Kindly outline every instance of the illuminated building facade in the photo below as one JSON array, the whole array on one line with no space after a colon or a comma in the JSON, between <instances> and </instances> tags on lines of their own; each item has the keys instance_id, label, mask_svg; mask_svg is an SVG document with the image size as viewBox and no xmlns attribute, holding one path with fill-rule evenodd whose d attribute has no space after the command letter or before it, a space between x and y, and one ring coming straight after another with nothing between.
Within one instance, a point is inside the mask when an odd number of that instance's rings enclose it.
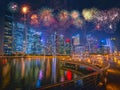
<instances>
[{"instance_id":1,"label":"illuminated building facade","mask_svg":"<svg viewBox=\"0 0 120 90\"><path fill-rule=\"evenodd\" d=\"M108 46L103 46L102 48L103 52L101 53L108 54L110 53L110 47Z\"/></svg>"},{"instance_id":2,"label":"illuminated building facade","mask_svg":"<svg viewBox=\"0 0 120 90\"><path fill-rule=\"evenodd\" d=\"M66 39L65 43L66 41L65 46L65 51L67 55L70 55L71 53L71 46L70 39Z\"/></svg>"},{"instance_id":3,"label":"illuminated building facade","mask_svg":"<svg viewBox=\"0 0 120 90\"><path fill-rule=\"evenodd\" d=\"M33 48L34 39L34 35L35 31L33 28L28 28L27 31L27 48L26 46L27 50L26 53L28 54L32 54L33 52L32 48Z\"/></svg>"},{"instance_id":4,"label":"illuminated building facade","mask_svg":"<svg viewBox=\"0 0 120 90\"><path fill-rule=\"evenodd\" d=\"M114 53L115 47L114 41L112 39L108 38L107 40L106 38L106 44L110 49L110 53Z\"/></svg>"},{"instance_id":5,"label":"illuminated building facade","mask_svg":"<svg viewBox=\"0 0 120 90\"><path fill-rule=\"evenodd\" d=\"M41 55L40 54L42 53L42 49L41 36L41 32L35 32L35 34L33 36L34 39L32 47L31 46L33 54Z\"/></svg>"},{"instance_id":6,"label":"illuminated building facade","mask_svg":"<svg viewBox=\"0 0 120 90\"><path fill-rule=\"evenodd\" d=\"M15 54L40 54L41 52L41 47L42 49L41 45L42 47L41 40L41 34L38 35L39 32L36 32L35 29L34 29L30 27L27 28L27 45L26 52L24 52L24 44L25 46L24 41L24 25L21 23L15 22L14 25L14 30L13 27L13 20L11 16L7 16L6 14L5 19L4 34L4 44L3 48L4 50L4 54L8 55Z\"/></svg>"},{"instance_id":7,"label":"illuminated building facade","mask_svg":"<svg viewBox=\"0 0 120 90\"><path fill-rule=\"evenodd\" d=\"M3 55L3 30L4 29L0 28L0 34L1 32L0 39L1 43L0 44L0 55Z\"/></svg>"},{"instance_id":8,"label":"illuminated building facade","mask_svg":"<svg viewBox=\"0 0 120 90\"><path fill-rule=\"evenodd\" d=\"M20 24L21 23L16 23L14 33L13 31L13 36L12 36L14 39L12 43L13 43L13 47L11 48L13 48L13 52L14 54L21 53L23 52L23 48L24 44L23 43L24 37L23 32L24 34L24 25Z\"/></svg>"},{"instance_id":9,"label":"illuminated building facade","mask_svg":"<svg viewBox=\"0 0 120 90\"><path fill-rule=\"evenodd\" d=\"M81 52L80 49L80 35L78 34L72 37L72 53L75 53L73 54L77 53L77 54Z\"/></svg>"},{"instance_id":10,"label":"illuminated building facade","mask_svg":"<svg viewBox=\"0 0 120 90\"><path fill-rule=\"evenodd\" d=\"M61 54L65 54L65 47L64 36L62 35L60 35L59 40L58 53Z\"/></svg>"},{"instance_id":11,"label":"illuminated building facade","mask_svg":"<svg viewBox=\"0 0 120 90\"><path fill-rule=\"evenodd\" d=\"M47 55L52 55L52 34L48 39L47 37L46 46L46 51Z\"/></svg>"},{"instance_id":12,"label":"illuminated building facade","mask_svg":"<svg viewBox=\"0 0 120 90\"><path fill-rule=\"evenodd\" d=\"M13 32L12 34L13 30L12 32L13 26L13 18L11 16L7 15L5 15L5 20L4 33L4 44L3 48L4 54L11 55L12 53L12 44L13 38L12 36Z\"/></svg>"}]
</instances>

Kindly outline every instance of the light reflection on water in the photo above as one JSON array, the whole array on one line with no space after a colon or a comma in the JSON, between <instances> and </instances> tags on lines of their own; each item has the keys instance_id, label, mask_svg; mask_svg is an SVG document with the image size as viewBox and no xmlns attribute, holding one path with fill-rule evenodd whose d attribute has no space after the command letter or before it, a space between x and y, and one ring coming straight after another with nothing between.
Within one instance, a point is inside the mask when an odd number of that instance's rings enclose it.
<instances>
[{"instance_id":1,"label":"light reflection on water","mask_svg":"<svg viewBox=\"0 0 120 90\"><path fill-rule=\"evenodd\" d=\"M6 59L5 58L0 60L0 72L1 70L0 74L2 78L0 80L0 87L2 87L2 89L6 89L8 88L12 89L21 88L29 89L38 88L51 84L56 84L54 83L62 82L66 80L70 80L79 76L75 74L70 71L61 69L59 65L59 60L58 60L54 58L52 60L48 58L49 59L43 59L35 58L37 59L25 58L27 59L22 58Z\"/></svg>"},{"instance_id":2,"label":"light reflection on water","mask_svg":"<svg viewBox=\"0 0 120 90\"><path fill-rule=\"evenodd\" d=\"M37 58L18 58L0 58L0 89L8 90L8 88L10 88L9 90L13 90L17 89L24 88L24 90L29 89L40 88L40 87L56 83L63 82L66 80L70 80L79 77L77 74L73 73L72 72L65 69L61 69L59 64L59 60L58 60L54 58L53 59L47 58L46 59L42 58L41 59ZM116 66L118 69L120 65L119 63L120 59L119 57L113 57L115 58L110 58L106 60L110 62L111 62L111 66L114 67L114 68L110 68L108 71L107 78L104 78L104 83L106 83L106 90L110 90L108 89L114 85L115 88L119 88L119 85L117 85L116 81L120 81L119 80L116 76L120 75L116 72L120 72L119 70L115 69ZM86 73L85 70L87 69L90 71L91 71L90 68L86 68L84 66L80 66L80 68L78 68L81 72ZM82 85L82 81L77 81L78 84ZM113 74L112 76L110 75ZM113 72L114 70L114 74ZM111 83L112 81L112 85ZM111 70L113 71L110 71ZM87 72L88 74L88 71Z\"/></svg>"}]
</instances>

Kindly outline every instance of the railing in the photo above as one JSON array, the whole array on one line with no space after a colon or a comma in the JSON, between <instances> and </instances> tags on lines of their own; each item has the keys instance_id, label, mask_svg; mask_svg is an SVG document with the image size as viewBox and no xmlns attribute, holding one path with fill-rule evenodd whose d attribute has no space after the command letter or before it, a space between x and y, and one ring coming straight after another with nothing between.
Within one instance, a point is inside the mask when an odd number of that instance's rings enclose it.
<instances>
[{"instance_id":1,"label":"railing","mask_svg":"<svg viewBox=\"0 0 120 90\"><path fill-rule=\"evenodd\" d=\"M38 89L34 89L37 90L49 90L47 89L54 90L64 90L68 89L73 90L77 89L82 90L87 90L85 89L89 90L87 89L92 90L90 89L95 90L97 86L100 81L100 78L103 76L100 76L104 74L100 74L103 72L107 70L110 66L110 64L106 62L103 63L105 64L100 65L102 64L97 64L101 66L98 67L94 65L96 64L91 64L91 61L90 63L83 61L68 61L62 60L59 62L63 64L64 67L65 63L67 63L77 65L83 65L89 67L90 67L94 70L96 71L87 75L82 75L84 74L77 72L79 71L71 70L69 69L71 68L65 68L63 69L67 69L76 73L80 75L81 76L72 80L67 81L69 80L67 80L63 82L58 83L50 85L44 86Z\"/></svg>"},{"instance_id":2,"label":"railing","mask_svg":"<svg viewBox=\"0 0 120 90\"><path fill-rule=\"evenodd\" d=\"M49 89L54 90L62 90L60 89L65 90L67 89L65 88L69 88L71 87L69 86L73 86L70 88L74 88L74 89L77 88L83 89L88 88L96 88L96 87L98 83L97 82L97 78L99 74L98 72L95 72L88 75L84 75L86 76L81 77L68 81L66 81L58 83L52 85L48 85L40 88L38 89L34 89L37 90L45 90ZM75 86L76 85L78 86Z\"/></svg>"}]
</instances>

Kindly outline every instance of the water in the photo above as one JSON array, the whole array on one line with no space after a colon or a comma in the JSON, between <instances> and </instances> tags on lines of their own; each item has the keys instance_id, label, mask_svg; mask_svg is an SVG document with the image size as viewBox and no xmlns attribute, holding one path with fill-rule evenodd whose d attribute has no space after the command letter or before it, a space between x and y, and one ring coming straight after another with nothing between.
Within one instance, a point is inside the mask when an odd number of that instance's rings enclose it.
<instances>
[{"instance_id":1,"label":"water","mask_svg":"<svg viewBox=\"0 0 120 90\"><path fill-rule=\"evenodd\" d=\"M42 59L36 58L5 58L1 58L0 61L0 89L7 90L27 90L31 89L40 88L49 85L57 83L66 81L67 80L71 80L79 77L80 75L74 73L68 70L62 69L60 67L59 60L54 59L56 58L51 59L47 58L48 59L40 58Z\"/></svg>"}]
</instances>

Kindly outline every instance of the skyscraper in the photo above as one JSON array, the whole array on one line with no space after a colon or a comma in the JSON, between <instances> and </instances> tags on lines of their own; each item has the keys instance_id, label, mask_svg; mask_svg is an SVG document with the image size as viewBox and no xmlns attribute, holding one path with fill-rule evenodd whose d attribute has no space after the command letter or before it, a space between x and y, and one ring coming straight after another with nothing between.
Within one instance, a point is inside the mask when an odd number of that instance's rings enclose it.
<instances>
[{"instance_id":1,"label":"skyscraper","mask_svg":"<svg viewBox=\"0 0 120 90\"><path fill-rule=\"evenodd\" d=\"M61 54L65 54L65 49L64 36L62 35L61 34L59 40L58 53Z\"/></svg>"},{"instance_id":2,"label":"skyscraper","mask_svg":"<svg viewBox=\"0 0 120 90\"><path fill-rule=\"evenodd\" d=\"M110 53L114 53L115 47L113 40L112 41L109 37L107 40L106 38L106 43L110 50Z\"/></svg>"},{"instance_id":3,"label":"skyscraper","mask_svg":"<svg viewBox=\"0 0 120 90\"><path fill-rule=\"evenodd\" d=\"M52 34L48 39L47 37L46 46L46 51L47 55L52 55L52 37L53 39Z\"/></svg>"},{"instance_id":4,"label":"skyscraper","mask_svg":"<svg viewBox=\"0 0 120 90\"><path fill-rule=\"evenodd\" d=\"M13 43L13 47L12 47L14 55L16 53L22 53L23 51L23 44L24 46L23 42L24 38L23 32L24 34L24 25L20 23L16 23L15 25L15 29L13 33L13 36L11 36L15 39L11 42Z\"/></svg>"},{"instance_id":5,"label":"skyscraper","mask_svg":"<svg viewBox=\"0 0 120 90\"><path fill-rule=\"evenodd\" d=\"M34 36L36 31L32 28L28 28L27 31L27 45L26 49L27 49L26 53L28 54L32 54L33 52L32 47L33 49L33 44L35 40L35 37Z\"/></svg>"},{"instance_id":6,"label":"skyscraper","mask_svg":"<svg viewBox=\"0 0 120 90\"><path fill-rule=\"evenodd\" d=\"M80 35L78 34L72 37L72 53L80 53L80 46L79 48L80 42Z\"/></svg>"},{"instance_id":7,"label":"skyscraper","mask_svg":"<svg viewBox=\"0 0 120 90\"><path fill-rule=\"evenodd\" d=\"M3 55L3 30L4 29L0 28L0 35L1 33L0 38L0 42L1 40L0 45L0 55Z\"/></svg>"},{"instance_id":8,"label":"skyscraper","mask_svg":"<svg viewBox=\"0 0 120 90\"><path fill-rule=\"evenodd\" d=\"M12 34L13 30L12 32L13 28L13 19L11 15L5 15L5 20L4 33L4 44L3 48L4 54L11 55L12 53L12 43L13 37L12 36L13 32Z\"/></svg>"},{"instance_id":9,"label":"skyscraper","mask_svg":"<svg viewBox=\"0 0 120 90\"><path fill-rule=\"evenodd\" d=\"M32 50L34 54L41 54L42 50L41 51L42 47L41 38L41 33L40 32L36 32L34 35L34 40L32 48L34 48Z\"/></svg>"},{"instance_id":10,"label":"skyscraper","mask_svg":"<svg viewBox=\"0 0 120 90\"><path fill-rule=\"evenodd\" d=\"M65 50L67 55L70 55L71 51L71 48L70 39L66 39L65 43L66 41L65 46Z\"/></svg>"}]
</instances>

